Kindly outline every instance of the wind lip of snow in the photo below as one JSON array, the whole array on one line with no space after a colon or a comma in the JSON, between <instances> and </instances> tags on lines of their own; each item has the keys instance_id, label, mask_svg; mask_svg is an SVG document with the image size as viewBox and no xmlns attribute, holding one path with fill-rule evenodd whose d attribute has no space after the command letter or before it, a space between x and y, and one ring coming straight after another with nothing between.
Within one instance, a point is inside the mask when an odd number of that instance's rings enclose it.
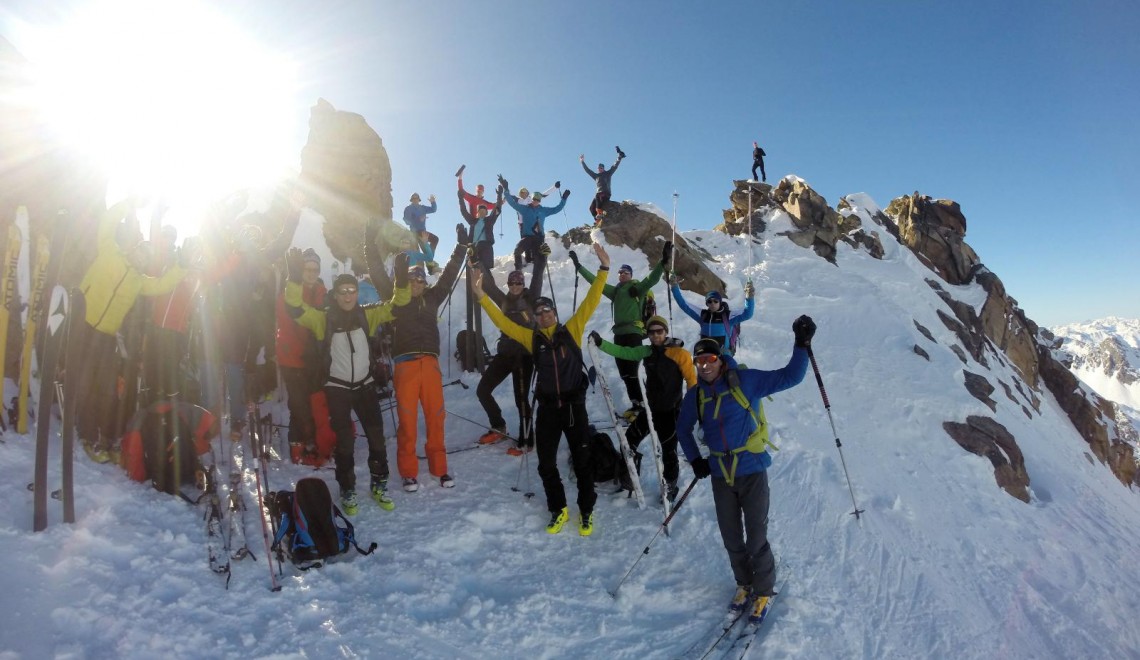
<instances>
[{"instance_id":1,"label":"wind lip of snow","mask_svg":"<svg viewBox=\"0 0 1140 660\"><path fill-rule=\"evenodd\" d=\"M672 221L672 216L668 214L654 203L650 202L630 202L637 208L644 211L655 214L670 224Z\"/></svg>"},{"instance_id":2,"label":"wind lip of snow","mask_svg":"<svg viewBox=\"0 0 1140 660\"><path fill-rule=\"evenodd\" d=\"M850 205L855 208L865 210L871 216L882 213L882 209L873 199L869 194L862 192L847 194L845 198Z\"/></svg>"}]
</instances>

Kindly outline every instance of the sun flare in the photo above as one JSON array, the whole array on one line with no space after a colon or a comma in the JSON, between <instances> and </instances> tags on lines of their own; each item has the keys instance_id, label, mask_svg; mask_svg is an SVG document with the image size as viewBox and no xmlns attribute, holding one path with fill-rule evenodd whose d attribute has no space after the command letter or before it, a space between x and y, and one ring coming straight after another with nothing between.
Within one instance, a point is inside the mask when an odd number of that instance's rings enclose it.
<instances>
[{"instance_id":1,"label":"sun flare","mask_svg":"<svg viewBox=\"0 0 1140 660\"><path fill-rule=\"evenodd\" d=\"M143 0L105 0L80 9L64 26L40 35L29 57L36 67L38 99L52 129L60 138L90 155L107 169L113 192L161 197L172 203L196 204L236 188L263 184L281 176L295 161L296 78L294 66L285 57L266 50L209 7L191 2L151 2Z\"/></svg>"}]
</instances>

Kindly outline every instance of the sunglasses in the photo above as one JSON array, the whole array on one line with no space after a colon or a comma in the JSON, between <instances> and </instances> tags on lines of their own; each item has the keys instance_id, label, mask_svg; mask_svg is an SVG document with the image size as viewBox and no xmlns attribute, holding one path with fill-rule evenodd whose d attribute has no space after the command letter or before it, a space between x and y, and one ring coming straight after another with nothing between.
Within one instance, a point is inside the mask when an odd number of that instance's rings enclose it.
<instances>
[{"instance_id":1,"label":"sunglasses","mask_svg":"<svg viewBox=\"0 0 1140 660\"><path fill-rule=\"evenodd\" d=\"M719 304L721 300L714 298L710 298L706 299L706 305L709 305L715 303Z\"/></svg>"},{"instance_id":2,"label":"sunglasses","mask_svg":"<svg viewBox=\"0 0 1140 660\"><path fill-rule=\"evenodd\" d=\"M426 278L417 276L414 276L409 278L410 283L411 282L422 283L426 283Z\"/></svg>"},{"instance_id":3,"label":"sunglasses","mask_svg":"<svg viewBox=\"0 0 1140 660\"><path fill-rule=\"evenodd\" d=\"M509 281L507 286L523 286L525 282L521 281Z\"/></svg>"},{"instance_id":4,"label":"sunglasses","mask_svg":"<svg viewBox=\"0 0 1140 660\"><path fill-rule=\"evenodd\" d=\"M336 295L353 295L357 294L357 288L343 288L336 291Z\"/></svg>"},{"instance_id":5,"label":"sunglasses","mask_svg":"<svg viewBox=\"0 0 1140 660\"><path fill-rule=\"evenodd\" d=\"M694 364L701 366L708 366L716 363L720 360L718 356L710 354L705 354L694 357Z\"/></svg>"},{"instance_id":6,"label":"sunglasses","mask_svg":"<svg viewBox=\"0 0 1140 660\"><path fill-rule=\"evenodd\" d=\"M666 334L667 332L668 331L662 328L654 328L649 330L649 334Z\"/></svg>"}]
</instances>

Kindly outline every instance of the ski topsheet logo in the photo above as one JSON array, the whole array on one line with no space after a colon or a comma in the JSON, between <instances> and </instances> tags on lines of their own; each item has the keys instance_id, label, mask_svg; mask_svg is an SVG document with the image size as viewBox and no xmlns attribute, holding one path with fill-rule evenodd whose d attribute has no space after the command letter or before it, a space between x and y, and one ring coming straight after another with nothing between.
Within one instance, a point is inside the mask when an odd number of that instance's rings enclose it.
<instances>
[{"instance_id":1,"label":"ski topsheet logo","mask_svg":"<svg viewBox=\"0 0 1140 660\"><path fill-rule=\"evenodd\" d=\"M67 293L65 288L61 285L56 285L53 289L49 310L49 316L47 324L48 330L51 335L54 335L60 326L65 320L67 312Z\"/></svg>"}]
</instances>

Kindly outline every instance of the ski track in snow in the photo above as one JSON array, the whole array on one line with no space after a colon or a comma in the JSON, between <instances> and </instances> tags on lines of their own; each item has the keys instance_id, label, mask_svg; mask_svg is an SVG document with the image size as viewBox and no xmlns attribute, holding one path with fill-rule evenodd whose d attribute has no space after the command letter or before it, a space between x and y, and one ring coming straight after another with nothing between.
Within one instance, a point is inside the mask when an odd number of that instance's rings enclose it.
<instances>
[{"instance_id":1,"label":"ski track in snow","mask_svg":"<svg viewBox=\"0 0 1140 660\"><path fill-rule=\"evenodd\" d=\"M767 235L753 243L705 230L685 234L714 255L733 310L743 308L742 284L751 276L759 294L756 317L745 325L738 359L756 369L783 367L792 349L791 320L809 313L820 325L814 344L858 506L866 511L857 521L835 440L810 370L803 383L765 403L777 446L772 469L769 535L774 551L795 571L748 655L768 658L961 658L1134 657L1140 655L1140 632L1132 622L1140 606L1140 577L1119 562L1140 543L1140 508L1133 494L1095 461L1048 393L1038 392L1040 412L1013 387L1017 374L989 352L990 370L951 352L956 337L937 318L944 304L924 281L936 277L879 227L886 254L882 261L840 244L837 268L775 233L789 229L787 215L772 213ZM519 485L538 494L530 500L511 490L521 473L502 443L448 456L458 488L444 491L420 461L421 492L394 491L395 511L385 512L366 499L354 521L360 543L378 542L374 556L349 555L302 574L287 568L282 593L271 593L260 526L251 514L246 533L257 560L234 561L230 588L207 568L203 514L181 501L128 481L119 469L76 459L77 524L63 525L53 499L47 532L31 534L32 440L9 432L0 447L0 545L7 557L0 622L0 657L389 657L450 658L675 657L716 626L735 587L717 529L708 482L699 483L664 534L641 556L662 519L652 461L642 471L648 509L600 484L595 536L578 537L574 504L570 524L556 537L542 532L548 517L533 454ZM989 460L966 453L941 429L942 421L962 421L970 414L993 416L1015 435L1025 454L1033 500L1026 505L997 488ZM444 368L445 382L460 376L472 390L446 389L447 407L465 418L485 419L473 393L477 379L452 363ZM551 277L560 309L569 309L575 279L561 243L552 239ZM995 388L996 413L964 391L963 368L1010 385L1014 398ZM452 415L446 422L449 449L474 441L483 430ZM269 486L286 489L311 470L274 462ZM460 330L465 293L461 285L440 325L446 337ZM631 263L643 277L648 258L632 249L611 248L612 263ZM602 303L586 328L610 336L610 306ZM692 347L696 327L677 311L673 332ZM564 444L558 461L571 504L575 497ZM604 426L605 404L593 392L588 403L591 419ZM512 428L516 422L508 386L496 392ZM974 304L975 289L943 286L951 295ZM357 479L366 479L364 442L357 443ZM390 463L395 471L394 428L385 414ZM615 600L606 593L642 557ZM664 283L655 288L661 312L667 312ZM613 362L604 361L607 377L618 383ZM624 391L616 391L615 408L626 406ZM58 465L52 464L50 487L58 485ZM915 344L930 353L929 362L913 352ZM246 504L256 512L251 479ZM336 489L331 470L317 474ZM595 257L580 249L588 269ZM682 487L692 476L683 465Z\"/></svg>"}]
</instances>

